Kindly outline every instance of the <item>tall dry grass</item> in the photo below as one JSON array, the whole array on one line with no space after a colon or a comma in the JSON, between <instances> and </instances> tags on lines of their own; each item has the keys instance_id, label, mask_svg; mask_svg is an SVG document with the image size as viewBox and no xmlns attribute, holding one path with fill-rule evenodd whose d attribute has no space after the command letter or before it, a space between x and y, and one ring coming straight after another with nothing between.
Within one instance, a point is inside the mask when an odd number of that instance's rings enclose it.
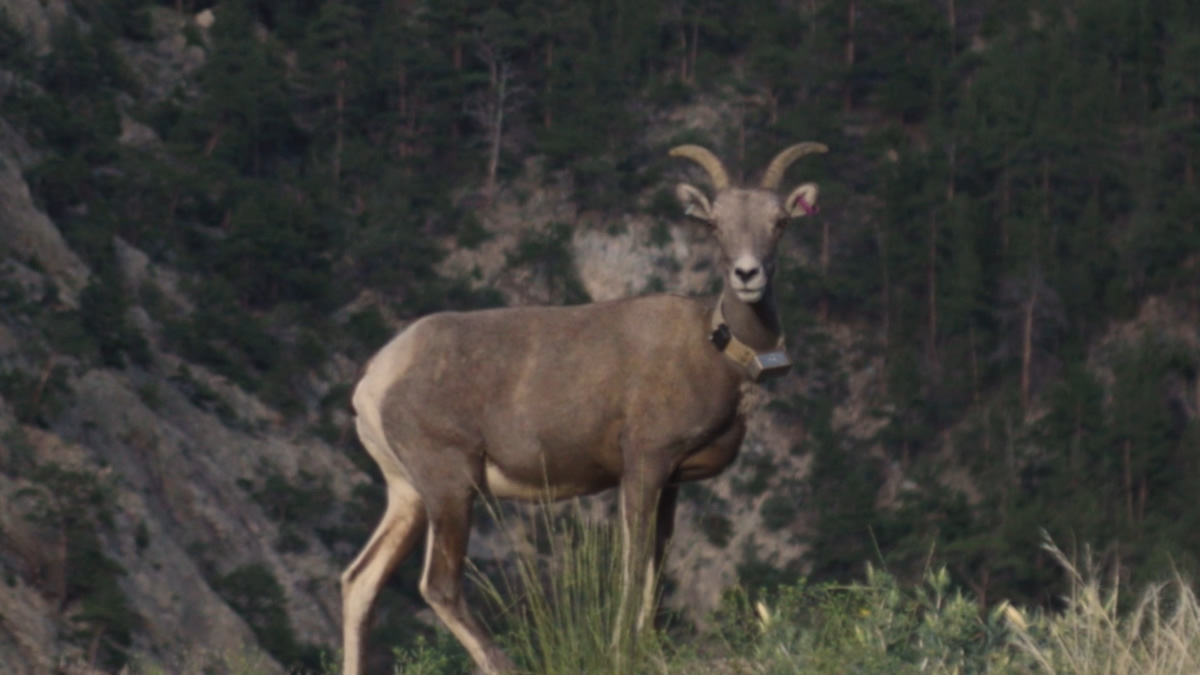
<instances>
[{"instance_id":1,"label":"tall dry grass","mask_svg":"<svg viewBox=\"0 0 1200 675\"><path fill-rule=\"evenodd\" d=\"M1026 614L1014 608L1007 608L1006 616L1013 631L1012 643L1015 649L1028 656L1040 672L1076 675L1200 675L1200 604L1189 582L1177 573L1171 580L1145 588L1131 607L1122 607L1119 579L1113 574L1106 582L1088 557L1083 562L1083 570L1048 539L1043 546L1066 571L1072 584L1065 610L1053 614L1041 613Z\"/></svg>"}]
</instances>

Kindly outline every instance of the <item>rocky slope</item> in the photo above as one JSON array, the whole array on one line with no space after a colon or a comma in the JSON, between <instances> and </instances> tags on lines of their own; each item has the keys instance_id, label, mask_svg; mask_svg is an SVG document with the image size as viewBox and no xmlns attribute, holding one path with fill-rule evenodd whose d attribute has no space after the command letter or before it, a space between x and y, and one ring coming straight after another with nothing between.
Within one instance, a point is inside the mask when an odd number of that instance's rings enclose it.
<instances>
[{"instance_id":1,"label":"rocky slope","mask_svg":"<svg viewBox=\"0 0 1200 675\"><path fill-rule=\"evenodd\" d=\"M269 673L281 670L267 651L303 645L333 650L339 641L339 570L357 543L325 533L356 503L355 490L371 480L347 455L358 450L326 443L225 379L166 350L161 327L137 301L126 317L150 345L146 362L121 369L98 367L47 341L51 326L72 316L92 272L66 243L53 221L35 205L23 172L38 162L38 153L0 115L0 282L6 298L0 313L0 364L6 383L0 403L0 565L7 583L0 585L0 661L11 674L103 671L106 644L173 671L230 668L249 659ZM479 248L454 252L442 266L449 276L470 276L501 290L510 304L547 302L551 293L544 274L507 265L509 257L529 236L562 236L585 292L597 301L660 289L699 294L714 286L709 243L698 228L631 216L613 220L580 211L569 199L569 187L532 164L479 217L490 236ZM700 618L735 578L735 568L747 555L782 565L798 558L797 527L765 534L756 516L768 484L799 481L806 461L787 452L803 431L763 413L754 423L742 463L731 474L686 495L670 571L679 589L672 601ZM188 46L180 31L186 23L165 12L158 16L154 46L123 45L123 53L144 84L143 96L158 96L203 60L203 51ZM177 271L152 261L130 243L113 241L127 292L134 298L153 297L183 314L192 310ZM45 51L49 26L72 17L61 4L5 0L0 5ZM106 635L89 622L90 601L101 591L122 594L128 636ZM312 373L314 386L324 391L352 382L357 364L338 356ZM244 596L281 590L283 638L264 629L263 613ZM85 553L108 563L109 574L88 587L72 582ZM155 146L154 132L125 115L120 143L129 146ZM309 523L285 525L278 511L311 500L320 502ZM744 487L746 465L777 467L752 490ZM503 539L492 535L476 542L475 553L503 557ZM46 419L28 411L51 408L55 414ZM248 579L260 579L261 586L238 587ZM608 509L602 497L593 508Z\"/></svg>"},{"instance_id":2,"label":"rocky slope","mask_svg":"<svg viewBox=\"0 0 1200 675\"><path fill-rule=\"evenodd\" d=\"M153 347L145 366L120 370L90 367L44 343L40 324L72 310L89 271L63 242L53 223L33 206L21 174L21 146L10 137L0 150L0 220L5 231L0 277L7 294L0 327L0 363L8 382L0 409L0 466L0 530L3 534L0 559L8 583L0 586L0 661L13 673L43 673L67 663L88 661L87 643L75 635L82 607L64 586L75 562L70 547L53 543L75 532L76 513L37 517L67 498L59 490L102 488L86 527L95 529L104 555L121 567L119 584L137 621L133 648L166 661L203 654L248 654L270 666L247 623L212 587L222 576L251 564L264 566L286 590L287 613L298 640L329 644L337 633L339 605L335 557L309 532L300 533L304 545L280 552L281 528L255 493L267 476L317 475L324 493L342 501L367 477L339 452L284 425L281 416L216 375ZM161 285L164 296L172 297L171 273L146 263L134 248L124 248L128 283ZM20 407L53 397L59 412L48 429L21 421ZM153 340L155 327L142 309L134 307L129 318ZM55 471L72 479L51 481Z\"/></svg>"},{"instance_id":3,"label":"rocky slope","mask_svg":"<svg viewBox=\"0 0 1200 675\"><path fill-rule=\"evenodd\" d=\"M22 304L8 303L0 316L0 362L15 384L0 403L0 467L0 529L4 538L0 561L9 583L0 586L0 659L18 673L36 673L91 660L87 640L79 640L74 627L83 608L61 589L71 558L66 548L48 544L70 532L62 522L45 523L32 515L55 497L38 470L53 466L106 488L105 525L95 522L103 552L125 572L118 579L132 615L140 617L132 646L137 652L167 663L248 654L270 666L247 622L215 587L236 570L263 565L285 590L287 614L298 641L334 648L339 641L338 556L312 531L284 531L261 492L271 485L312 486L334 504L350 503L355 486L370 480L341 450L298 430L279 414L223 378L160 349L159 328L141 307L132 307L129 318L150 341L152 358L146 365L119 370L90 367L41 343L38 323L74 307L89 271L63 242L53 223L33 206L21 173L23 149L12 135L0 151L0 218L6 232L0 280ZM695 292L710 286L709 247L699 231L673 225L668 242L655 246L646 240L652 224L629 218L618 233L608 234L575 213L562 191L549 186L521 205L506 199L481 217L495 236L478 250L454 255L445 264L479 269L485 279L504 275L504 255L525 233L558 221L573 224L571 247L582 283L593 298L606 299L640 292L653 276L666 288ZM741 550L758 547L758 556L781 564L799 555L790 530L763 536L755 517L765 491L748 498L737 487L739 467L684 504L671 570L678 584L677 602L699 613L713 606L723 588L733 581ZM805 462L786 453L799 431L759 416L744 451L750 463L770 455L778 471L772 481L798 480ZM134 292L149 284L184 307L172 270L150 263L136 248L118 242L126 280ZM18 420L22 399L52 396L62 408L48 429ZM537 278L498 279L512 302L535 302L545 297ZM316 375L329 386L351 382L355 366L349 362ZM722 519L730 531L713 544L701 532L712 518ZM484 538L476 547L483 554L500 555L500 542Z\"/></svg>"}]
</instances>

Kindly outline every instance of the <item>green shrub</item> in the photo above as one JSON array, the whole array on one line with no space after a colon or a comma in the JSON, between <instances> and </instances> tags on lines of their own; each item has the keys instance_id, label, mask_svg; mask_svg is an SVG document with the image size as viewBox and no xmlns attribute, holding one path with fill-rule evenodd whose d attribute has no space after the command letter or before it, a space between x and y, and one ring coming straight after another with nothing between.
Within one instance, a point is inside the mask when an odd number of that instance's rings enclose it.
<instances>
[{"instance_id":1,"label":"green shrub","mask_svg":"<svg viewBox=\"0 0 1200 675\"><path fill-rule=\"evenodd\" d=\"M799 515L799 509L795 498L787 494L772 494L763 501L759 510L763 523L767 530L773 532L780 530L792 524Z\"/></svg>"},{"instance_id":2,"label":"green shrub","mask_svg":"<svg viewBox=\"0 0 1200 675\"><path fill-rule=\"evenodd\" d=\"M250 626L261 646L289 670L318 671L322 665L323 658L319 649L312 645L299 642L294 633L287 610L285 591L269 569L261 563L250 563L236 568L227 574L217 577L213 584L214 589Z\"/></svg>"},{"instance_id":3,"label":"green shrub","mask_svg":"<svg viewBox=\"0 0 1200 675\"><path fill-rule=\"evenodd\" d=\"M468 282L461 280L456 280L441 284L437 298L439 303L436 307L432 306L426 307L425 311L437 309L461 311L501 307L505 304L503 296L497 289L485 287L478 289L473 288Z\"/></svg>"},{"instance_id":4,"label":"green shrub","mask_svg":"<svg viewBox=\"0 0 1200 675\"><path fill-rule=\"evenodd\" d=\"M345 328L350 337L356 341L366 353L371 353L380 348L391 337L392 331L377 308L369 307L350 316L346 324Z\"/></svg>"},{"instance_id":5,"label":"green shrub","mask_svg":"<svg viewBox=\"0 0 1200 675\"><path fill-rule=\"evenodd\" d=\"M148 40L153 36L149 8L156 0L110 0L106 2L86 3L81 9L82 13L88 20L104 30L135 40Z\"/></svg>"},{"instance_id":6,"label":"green shrub","mask_svg":"<svg viewBox=\"0 0 1200 675\"><path fill-rule=\"evenodd\" d=\"M13 21L9 15L7 8L0 8L0 67L18 73L27 75L31 74L36 63L36 58L26 41L24 33Z\"/></svg>"},{"instance_id":7,"label":"green shrub","mask_svg":"<svg viewBox=\"0 0 1200 675\"><path fill-rule=\"evenodd\" d=\"M122 368L129 362L144 367L151 363L150 347L143 335L136 329L127 317L129 303L119 281L114 275L97 275L81 293L79 314L82 327L94 338L101 363L107 367Z\"/></svg>"},{"instance_id":8,"label":"green shrub","mask_svg":"<svg viewBox=\"0 0 1200 675\"><path fill-rule=\"evenodd\" d=\"M117 495L113 485L91 470L69 468L50 462L36 465L28 474L29 485L17 492L17 499L25 505L26 519L49 532L48 540L62 542L66 556L62 562L62 587L46 589L63 608L71 610L69 616L75 628L70 638L77 644L86 645L95 655L97 665L116 671L124 665L136 631L141 630L143 619L131 606L119 584L126 571L105 553L100 533L112 527Z\"/></svg>"},{"instance_id":9,"label":"green shrub","mask_svg":"<svg viewBox=\"0 0 1200 675\"><path fill-rule=\"evenodd\" d=\"M92 190L92 178L91 169L86 160L81 154L72 154L64 157L55 155L49 157L27 171L25 177L40 207L56 220L64 220L70 217L70 209L84 203Z\"/></svg>"},{"instance_id":10,"label":"green shrub","mask_svg":"<svg viewBox=\"0 0 1200 675\"><path fill-rule=\"evenodd\" d=\"M772 459L768 454L761 452L749 453L743 451L738 472L731 476L731 485L733 493L740 496L755 497L760 496L768 487L771 477L776 474L776 468Z\"/></svg>"},{"instance_id":11,"label":"green shrub","mask_svg":"<svg viewBox=\"0 0 1200 675\"><path fill-rule=\"evenodd\" d=\"M506 264L509 269L523 267L532 271L537 278L544 282L551 298L564 304L581 304L591 300L578 275L571 246L573 228L565 223L553 223L543 232L528 229L523 233L515 249L506 253Z\"/></svg>"},{"instance_id":12,"label":"green shrub","mask_svg":"<svg viewBox=\"0 0 1200 675\"><path fill-rule=\"evenodd\" d=\"M208 279L196 289L197 308L190 319L167 318L163 322L163 333L168 346L187 359L204 365L235 382L238 386L251 393L261 393L271 404L296 407L291 382L297 371L296 349L282 342L269 333L265 319L248 311L237 299L235 289L223 279Z\"/></svg>"},{"instance_id":13,"label":"green shrub","mask_svg":"<svg viewBox=\"0 0 1200 675\"><path fill-rule=\"evenodd\" d=\"M134 532L134 542L137 549L140 554L146 550L150 543L150 535L148 527L144 521L139 521Z\"/></svg>"},{"instance_id":14,"label":"green shrub","mask_svg":"<svg viewBox=\"0 0 1200 675\"><path fill-rule=\"evenodd\" d=\"M301 469L294 480L290 480L273 467L265 466L258 472L263 478L258 482L243 479L238 482L264 510L268 517L279 525L279 537L275 547L282 552L300 552L307 550L308 544L302 532L317 527L337 502L326 478L320 478Z\"/></svg>"},{"instance_id":15,"label":"green shrub","mask_svg":"<svg viewBox=\"0 0 1200 675\"><path fill-rule=\"evenodd\" d=\"M1008 649L1010 632L999 611L983 617L976 601L950 589L950 576L944 569L927 573L924 585L903 589L891 575L870 568L863 584L808 586L804 583L782 587L754 602L753 611L759 629L749 653L758 672L770 674L813 673L936 673L948 675L966 673L1023 672L1028 663Z\"/></svg>"},{"instance_id":16,"label":"green shrub","mask_svg":"<svg viewBox=\"0 0 1200 675\"><path fill-rule=\"evenodd\" d=\"M95 645L98 665L118 671L125 663L135 633L143 628L144 620L132 607L119 582L126 572L118 563L106 555L95 532L82 530L71 533L68 563L69 577L68 594L79 598L79 610L70 617L76 628L73 638L81 645Z\"/></svg>"},{"instance_id":17,"label":"green shrub","mask_svg":"<svg viewBox=\"0 0 1200 675\"><path fill-rule=\"evenodd\" d=\"M226 425L232 427L241 427L243 423L231 405L226 401L213 389L193 376L187 366L181 364L176 373L168 377L168 381L172 383L192 404L201 409L214 414Z\"/></svg>"},{"instance_id":18,"label":"green shrub","mask_svg":"<svg viewBox=\"0 0 1200 675\"><path fill-rule=\"evenodd\" d=\"M713 545L722 549L727 547L733 537L733 523L729 518L719 513L707 513L701 517L700 526L705 538Z\"/></svg>"},{"instance_id":19,"label":"green shrub","mask_svg":"<svg viewBox=\"0 0 1200 675\"><path fill-rule=\"evenodd\" d=\"M23 428L19 425L13 425L0 434L0 473L13 477L20 477L36 466L36 449L30 442Z\"/></svg>"},{"instance_id":20,"label":"green shrub","mask_svg":"<svg viewBox=\"0 0 1200 675\"><path fill-rule=\"evenodd\" d=\"M456 235L456 240L459 247L469 250L475 250L484 243L493 238L493 234L487 230L474 212L467 211L455 214L457 222Z\"/></svg>"},{"instance_id":21,"label":"green shrub","mask_svg":"<svg viewBox=\"0 0 1200 675\"><path fill-rule=\"evenodd\" d=\"M742 541L741 560L735 566L738 582L752 593L767 592L794 583L800 578L798 561L791 560L781 564L774 559L763 559L759 557L759 546L753 534Z\"/></svg>"},{"instance_id":22,"label":"green shrub","mask_svg":"<svg viewBox=\"0 0 1200 675\"><path fill-rule=\"evenodd\" d=\"M650 243L659 248L671 242L670 223L679 222L683 216L682 208L672 191L664 186L655 191L644 210L646 214L655 219L655 224L650 233Z\"/></svg>"},{"instance_id":23,"label":"green shrub","mask_svg":"<svg viewBox=\"0 0 1200 675\"><path fill-rule=\"evenodd\" d=\"M69 384L69 373L66 365L56 365L52 356L46 356L41 372L36 374L13 368L0 373L0 395L9 402L18 422L47 428L63 409L71 392Z\"/></svg>"},{"instance_id":24,"label":"green shrub","mask_svg":"<svg viewBox=\"0 0 1200 675\"><path fill-rule=\"evenodd\" d=\"M332 255L339 248L338 231L319 216L309 202L275 193L270 185L253 185L248 197L238 203L231 213L229 234L221 241L215 267L234 287L240 301L250 307L266 308L282 302L298 301L322 308L329 298L329 290L332 286Z\"/></svg>"},{"instance_id":25,"label":"green shrub","mask_svg":"<svg viewBox=\"0 0 1200 675\"><path fill-rule=\"evenodd\" d=\"M396 647L393 651L397 675L457 675L471 671L473 665L468 654L454 638L446 631L438 631L436 639L431 641L423 635L418 635L411 647Z\"/></svg>"}]
</instances>

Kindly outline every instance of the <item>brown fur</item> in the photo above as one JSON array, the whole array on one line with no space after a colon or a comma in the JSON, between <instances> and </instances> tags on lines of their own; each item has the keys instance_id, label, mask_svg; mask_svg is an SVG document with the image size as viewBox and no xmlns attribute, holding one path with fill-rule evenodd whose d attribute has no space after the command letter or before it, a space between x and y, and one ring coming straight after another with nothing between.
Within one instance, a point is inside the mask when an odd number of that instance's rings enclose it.
<instances>
[{"instance_id":1,"label":"brown fur","mask_svg":"<svg viewBox=\"0 0 1200 675\"><path fill-rule=\"evenodd\" d=\"M625 544L620 612L636 612L639 629L653 608L637 600L647 596L672 528L677 484L718 475L734 460L745 433L748 375L710 343L712 307L681 296L661 295L571 307L530 307L432 315L416 322L374 356L353 395L359 434L390 486L388 511L368 545L343 575L345 675L361 675L367 613L384 579L424 534L428 540L421 592L485 674L508 672L513 666L467 609L461 587L472 502L480 494L528 500L586 495L619 486ZM773 347L781 338L770 284L774 249L790 212L774 190L721 189L713 203L689 185L678 192L689 212L712 225L721 249L727 288L719 301L735 336L755 348Z\"/></svg>"},{"instance_id":2,"label":"brown fur","mask_svg":"<svg viewBox=\"0 0 1200 675\"><path fill-rule=\"evenodd\" d=\"M490 494L484 471L486 461L497 465L513 481L532 486L569 485L572 495L589 494L618 485L632 452L645 445L671 448L669 457L656 458L670 475L712 439L735 425L741 373L707 342L708 311L700 304L678 296L657 296L564 308L532 308L438 315L415 328L414 363L390 388L384 402L384 430L399 462L418 475L426 470L439 472L438 485L454 481ZM678 420L676 424L662 425L664 419Z\"/></svg>"}]
</instances>

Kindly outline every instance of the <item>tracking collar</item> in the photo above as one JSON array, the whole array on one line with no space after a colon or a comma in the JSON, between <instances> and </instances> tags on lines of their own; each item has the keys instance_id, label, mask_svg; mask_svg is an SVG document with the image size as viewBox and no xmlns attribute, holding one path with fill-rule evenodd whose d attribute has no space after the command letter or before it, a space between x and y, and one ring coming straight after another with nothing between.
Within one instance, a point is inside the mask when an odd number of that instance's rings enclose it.
<instances>
[{"instance_id":1,"label":"tracking collar","mask_svg":"<svg viewBox=\"0 0 1200 675\"><path fill-rule=\"evenodd\" d=\"M732 332L725 320L722 308L722 304L719 300L712 316L712 332L709 339L718 350L748 373L752 381L757 382L780 377L788 373L792 367L792 363L783 345L784 339L781 335L774 350L758 352L739 340Z\"/></svg>"}]
</instances>

